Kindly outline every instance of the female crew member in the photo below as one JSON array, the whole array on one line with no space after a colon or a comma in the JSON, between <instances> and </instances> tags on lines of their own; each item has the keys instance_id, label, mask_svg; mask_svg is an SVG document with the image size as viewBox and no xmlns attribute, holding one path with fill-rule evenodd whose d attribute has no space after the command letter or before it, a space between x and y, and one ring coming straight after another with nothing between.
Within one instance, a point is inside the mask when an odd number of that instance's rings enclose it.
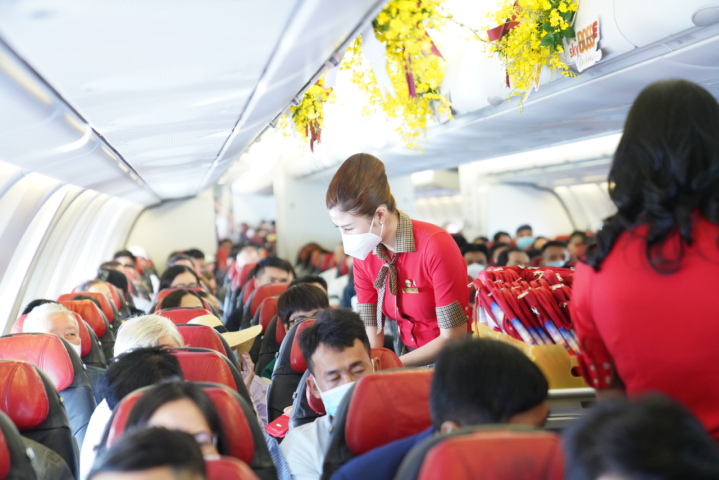
<instances>
[{"instance_id":1,"label":"female crew member","mask_svg":"<svg viewBox=\"0 0 719 480\"><path fill-rule=\"evenodd\" d=\"M372 347L382 347L384 342L384 316L396 320L407 353L400 357L405 366L417 366L431 364L442 347L454 339L466 336L471 328L467 320L469 294L467 285L466 264L455 242L447 232L432 224L413 220L406 214L396 209L395 200L390 191L384 165L379 159L367 154L355 154L345 161L333 178L327 192L326 203L331 219L341 231L345 253L354 257L354 279L361 316L365 324Z\"/></svg>"},{"instance_id":2,"label":"female crew member","mask_svg":"<svg viewBox=\"0 0 719 480\"><path fill-rule=\"evenodd\" d=\"M681 402L697 416L715 439L719 439L719 370L716 363L716 340L719 336L719 323L714 303L719 271L719 105L709 92L687 80L667 80L650 85L639 95L631 109L609 173L610 194L618 212L607 219L597 237L597 249L585 264L577 265L572 299L573 317L585 360L584 372L590 385L598 389L598 397L613 393L634 395L651 391L660 392Z\"/></svg>"}]
</instances>

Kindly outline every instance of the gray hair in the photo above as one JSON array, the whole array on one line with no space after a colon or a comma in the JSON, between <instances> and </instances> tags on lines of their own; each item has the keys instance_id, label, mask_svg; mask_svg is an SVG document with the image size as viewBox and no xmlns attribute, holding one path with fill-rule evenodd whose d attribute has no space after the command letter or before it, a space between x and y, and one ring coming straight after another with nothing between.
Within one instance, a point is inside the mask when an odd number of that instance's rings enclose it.
<instances>
[{"instance_id":1,"label":"gray hair","mask_svg":"<svg viewBox=\"0 0 719 480\"><path fill-rule=\"evenodd\" d=\"M166 336L171 338L179 345L184 345L184 340L173 322L166 318L158 315L146 315L129 319L122 324L118 331L114 347L114 356L116 357L130 350L137 348L143 348L159 346L159 341L161 337Z\"/></svg>"},{"instance_id":2,"label":"gray hair","mask_svg":"<svg viewBox=\"0 0 719 480\"><path fill-rule=\"evenodd\" d=\"M75 327L79 329L77 320L71 311L62 305L57 303L46 303L36 307L27 315L22 328L23 333L49 333L52 328L52 321L51 317L55 315L65 315L70 318Z\"/></svg>"}]
</instances>

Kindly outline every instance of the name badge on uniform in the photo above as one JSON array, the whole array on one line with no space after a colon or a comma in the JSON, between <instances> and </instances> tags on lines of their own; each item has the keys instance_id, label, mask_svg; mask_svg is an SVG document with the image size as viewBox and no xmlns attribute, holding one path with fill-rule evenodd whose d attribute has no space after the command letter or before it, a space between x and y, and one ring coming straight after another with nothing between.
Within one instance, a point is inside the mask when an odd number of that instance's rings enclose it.
<instances>
[{"instance_id":1,"label":"name badge on uniform","mask_svg":"<svg viewBox=\"0 0 719 480\"><path fill-rule=\"evenodd\" d=\"M403 287L402 292L408 294L419 294L419 290L416 286L416 281L411 280L407 279L409 280L405 280L405 286L408 288L404 288Z\"/></svg>"}]
</instances>

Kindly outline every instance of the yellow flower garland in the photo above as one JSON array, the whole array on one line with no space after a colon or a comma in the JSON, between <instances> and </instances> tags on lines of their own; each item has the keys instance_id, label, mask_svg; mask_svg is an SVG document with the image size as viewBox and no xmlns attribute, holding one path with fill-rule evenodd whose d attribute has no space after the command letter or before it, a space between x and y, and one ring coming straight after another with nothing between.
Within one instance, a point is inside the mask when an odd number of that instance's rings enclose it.
<instances>
[{"instance_id":1,"label":"yellow flower garland","mask_svg":"<svg viewBox=\"0 0 719 480\"><path fill-rule=\"evenodd\" d=\"M316 83L305 92L303 99L298 106L289 108L293 122L297 131L310 141L310 147L312 151L315 142L321 142L321 132L324 120L324 111L323 107L324 103L334 98L333 89L324 87L324 78L320 78Z\"/></svg>"},{"instance_id":2,"label":"yellow flower garland","mask_svg":"<svg viewBox=\"0 0 719 480\"><path fill-rule=\"evenodd\" d=\"M570 23L578 7L577 0L506 0L501 8L488 16L500 25L511 22L511 27L498 41L489 43L489 51L498 54L505 59L509 83L514 89L511 95L525 94L538 85L541 69L545 66L566 76L576 76L568 68L561 55L563 51L563 39L576 37ZM515 26L512 22L518 22Z\"/></svg>"}]
</instances>

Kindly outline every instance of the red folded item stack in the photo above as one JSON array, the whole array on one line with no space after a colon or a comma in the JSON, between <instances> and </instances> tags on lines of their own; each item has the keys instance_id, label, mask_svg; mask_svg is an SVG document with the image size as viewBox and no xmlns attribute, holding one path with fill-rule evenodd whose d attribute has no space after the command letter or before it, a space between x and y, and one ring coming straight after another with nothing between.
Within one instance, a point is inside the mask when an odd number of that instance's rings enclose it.
<instances>
[{"instance_id":1,"label":"red folded item stack","mask_svg":"<svg viewBox=\"0 0 719 480\"><path fill-rule=\"evenodd\" d=\"M569 268L543 267L535 268L513 267L490 267L478 275L473 284L477 292L475 299L474 321L511 336L532 345L545 345L558 344L563 346L572 354L580 353L579 344L572 325L569 307L571 300L571 289L574 271Z\"/></svg>"}]
</instances>

